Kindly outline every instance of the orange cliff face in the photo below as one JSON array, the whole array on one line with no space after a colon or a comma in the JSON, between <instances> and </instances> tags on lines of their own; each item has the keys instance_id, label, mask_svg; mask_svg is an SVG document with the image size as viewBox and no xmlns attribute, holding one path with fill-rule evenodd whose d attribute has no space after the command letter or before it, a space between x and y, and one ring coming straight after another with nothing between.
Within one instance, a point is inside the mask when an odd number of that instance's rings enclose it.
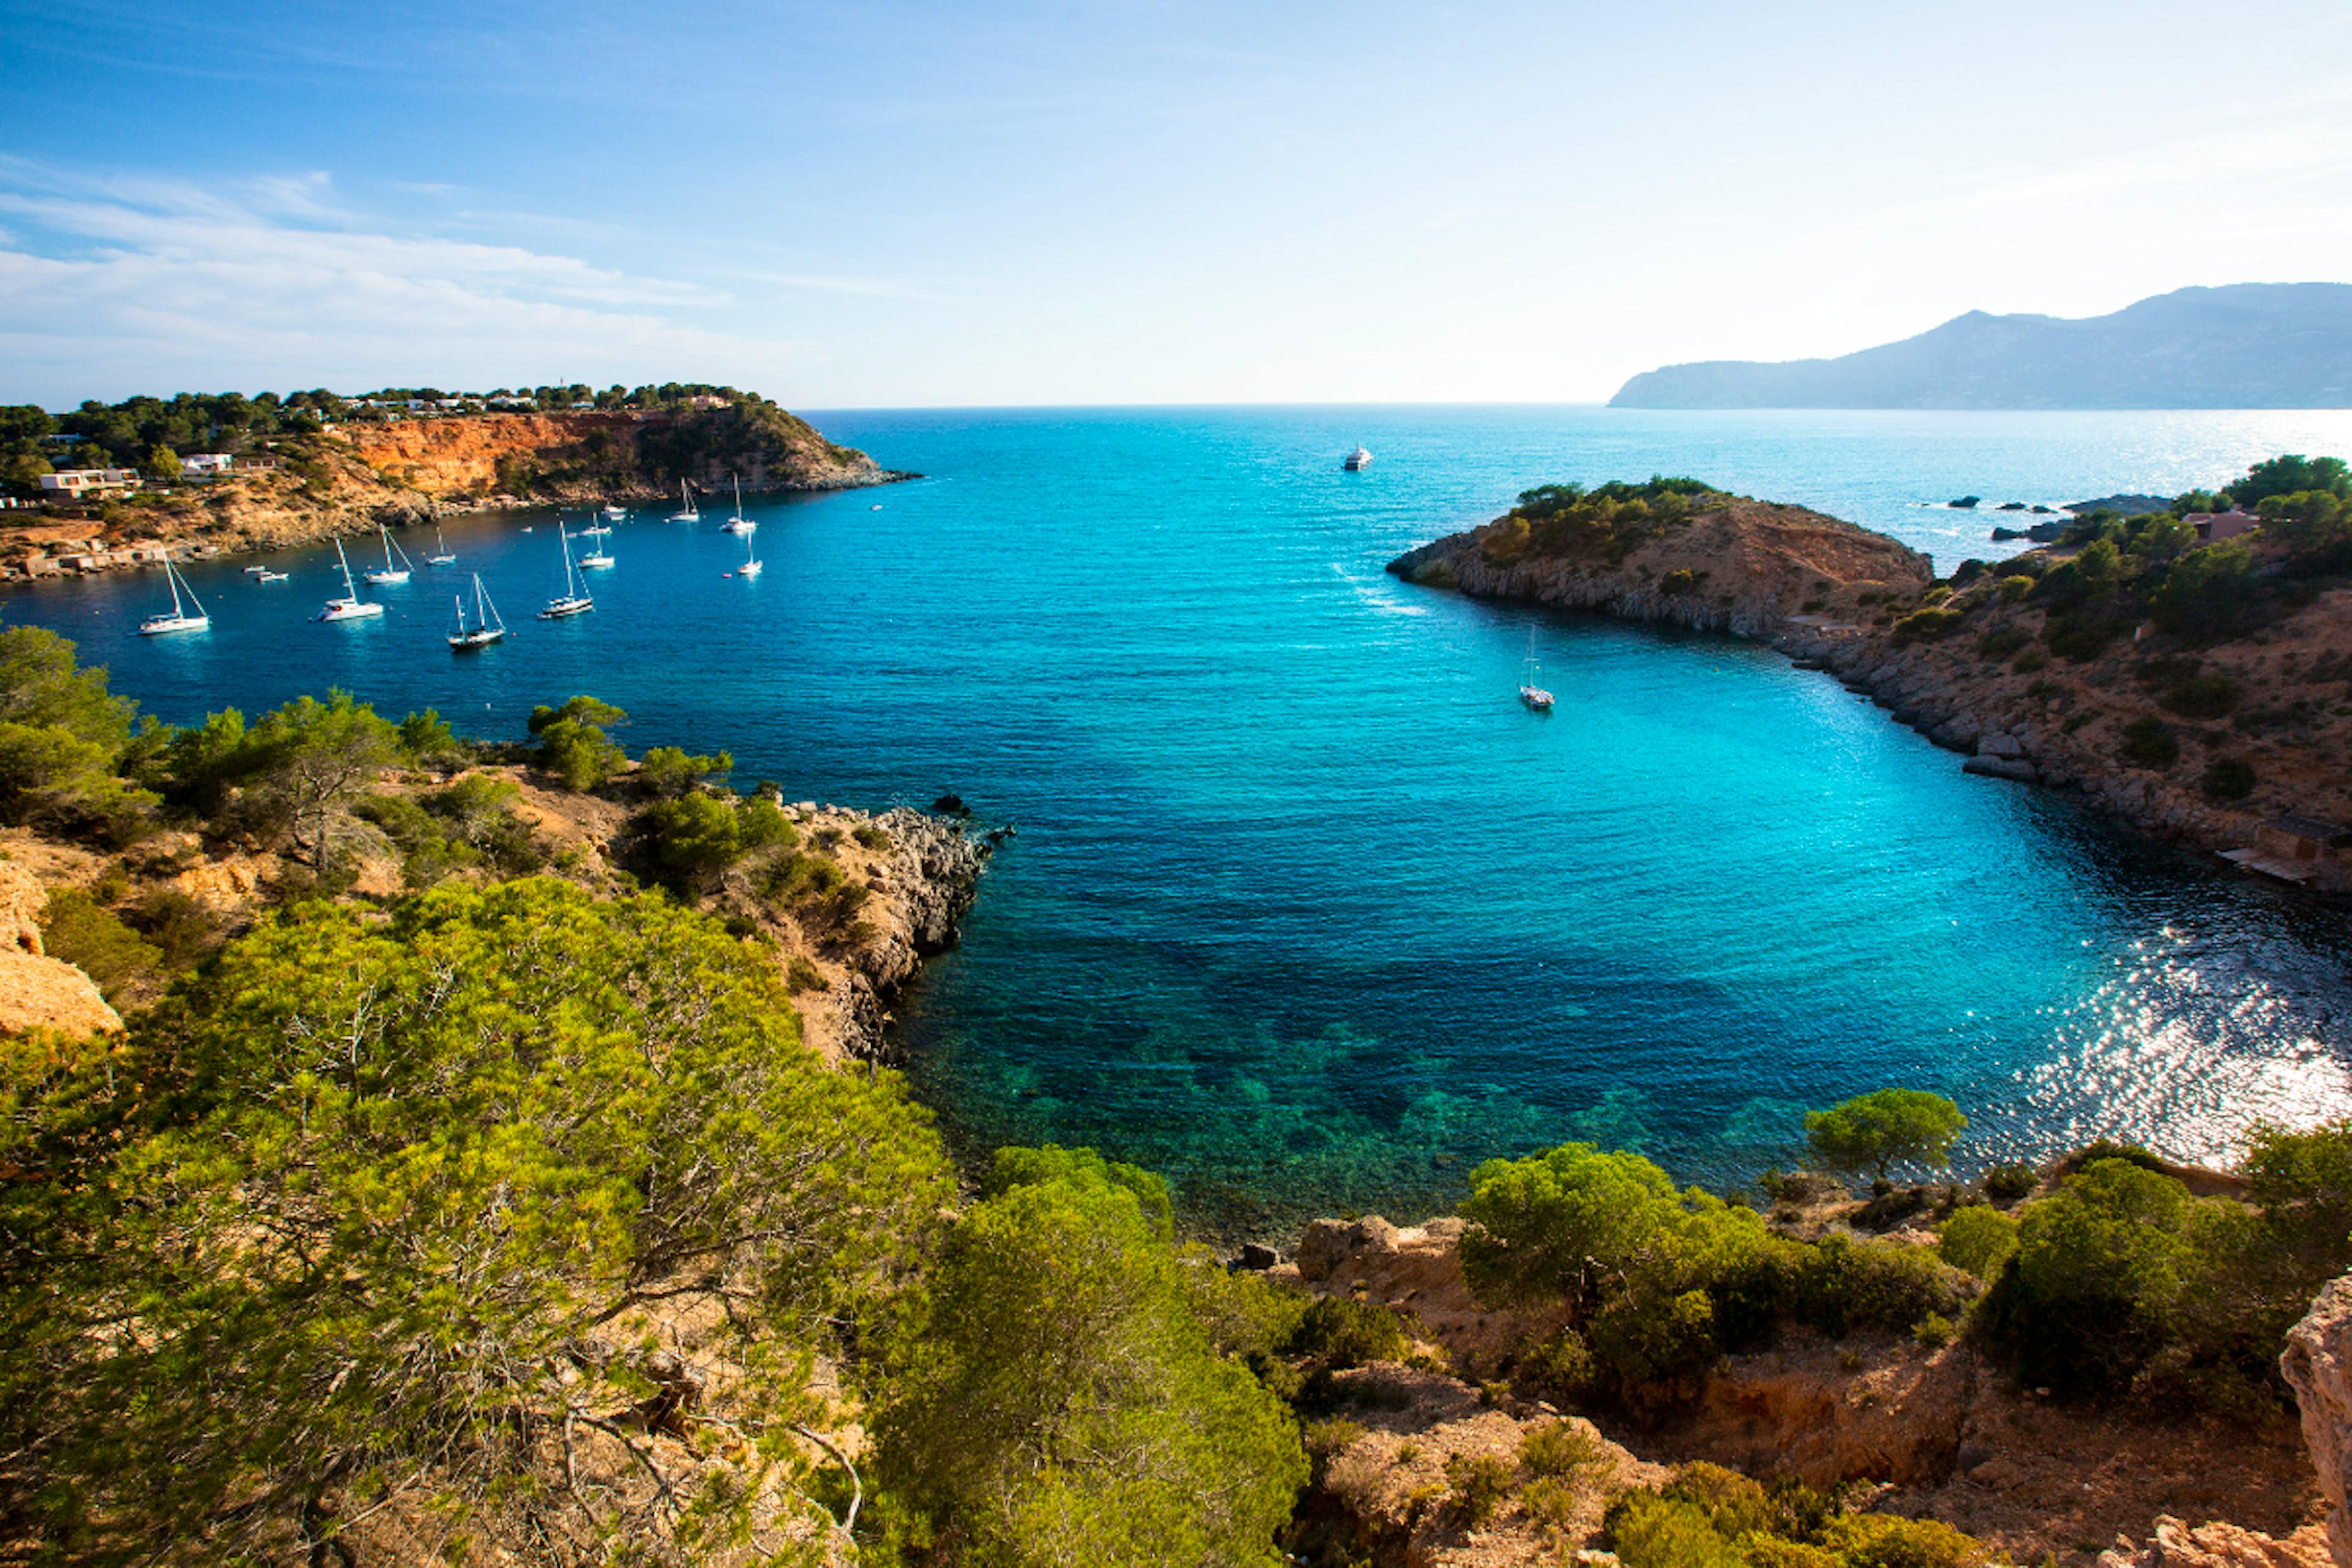
<instances>
[{"instance_id":1,"label":"orange cliff face","mask_svg":"<svg viewBox=\"0 0 2352 1568\"><path fill-rule=\"evenodd\" d=\"M625 411L549 414L496 414L346 426L338 432L360 459L389 479L412 486L439 500L489 495L500 489L499 468L501 458L513 458L542 461L568 461L582 456L598 433L612 446L624 446L632 467L642 421Z\"/></svg>"}]
</instances>

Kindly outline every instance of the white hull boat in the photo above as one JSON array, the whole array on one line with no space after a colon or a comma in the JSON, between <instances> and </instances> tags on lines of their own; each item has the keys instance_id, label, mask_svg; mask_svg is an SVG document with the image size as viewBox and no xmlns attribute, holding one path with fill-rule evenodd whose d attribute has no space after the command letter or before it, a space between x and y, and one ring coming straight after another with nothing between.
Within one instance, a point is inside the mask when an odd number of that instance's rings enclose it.
<instances>
[{"instance_id":1,"label":"white hull boat","mask_svg":"<svg viewBox=\"0 0 2352 1568\"><path fill-rule=\"evenodd\" d=\"M347 556L339 539L336 545L346 588L346 595L330 600L313 618L314 622L338 622L382 617L383 608L381 605L358 599Z\"/></svg>"},{"instance_id":2,"label":"white hull boat","mask_svg":"<svg viewBox=\"0 0 2352 1568\"><path fill-rule=\"evenodd\" d=\"M1343 468L1349 471L1359 471L1369 466L1373 460L1372 454L1367 449L1359 445L1343 461Z\"/></svg>"},{"instance_id":3,"label":"white hull boat","mask_svg":"<svg viewBox=\"0 0 2352 1568\"><path fill-rule=\"evenodd\" d=\"M436 526L436 552L426 558L426 565L436 567L450 565L456 563L457 556L447 549L439 526Z\"/></svg>"},{"instance_id":4,"label":"white hull boat","mask_svg":"<svg viewBox=\"0 0 2352 1568\"><path fill-rule=\"evenodd\" d=\"M616 563L608 544L599 542L592 552L582 556L577 563L582 570L612 568ZM610 528L592 527L583 531L583 537L608 538L611 532Z\"/></svg>"},{"instance_id":5,"label":"white hull boat","mask_svg":"<svg viewBox=\"0 0 2352 1568\"><path fill-rule=\"evenodd\" d=\"M1531 629L1522 683L1519 688L1519 696L1524 704L1532 710L1547 712L1552 710L1555 700L1553 694L1539 684L1540 670L1535 656L1534 635Z\"/></svg>"},{"instance_id":6,"label":"white hull boat","mask_svg":"<svg viewBox=\"0 0 2352 1568\"><path fill-rule=\"evenodd\" d=\"M682 509L668 519L672 521L692 523L700 521L700 514L693 501L686 481L681 479L681 494Z\"/></svg>"},{"instance_id":7,"label":"white hull boat","mask_svg":"<svg viewBox=\"0 0 2352 1568\"><path fill-rule=\"evenodd\" d=\"M413 564L389 536L388 529L380 528L385 552L385 565L381 569L370 569L363 574L365 581L373 585L386 585L408 583L412 577Z\"/></svg>"},{"instance_id":8,"label":"white hull boat","mask_svg":"<svg viewBox=\"0 0 2352 1568\"><path fill-rule=\"evenodd\" d=\"M740 535L747 535L755 531L758 526L756 522L742 516L740 483L740 477L734 480L735 489L735 509L733 516L721 525L724 531Z\"/></svg>"},{"instance_id":9,"label":"white hull boat","mask_svg":"<svg viewBox=\"0 0 2352 1568\"><path fill-rule=\"evenodd\" d=\"M499 641L506 635L506 629L494 604L488 598L478 574L474 574L473 584L477 610L474 623L468 626L462 594L455 596L456 625L446 640L454 652L471 651Z\"/></svg>"},{"instance_id":10,"label":"white hull boat","mask_svg":"<svg viewBox=\"0 0 2352 1568\"><path fill-rule=\"evenodd\" d=\"M564 594L551 600L540 614L540 618L549 620L566 618L594 609L593 601L579 580L569 547L570 535L560 527L559 533L562 542L566 584Z\"/></svg>"},{"instance_id":11,"label":"white hull boat","mask_svg":"<svg viewBox=\"0 0 2352 1568\"><path fill-rule=\"evenodd\" d=\"M209 629L209 617L191 589L187 589L184 605L181 592L185 585L168 558L164 563L173 601L171 612L154 614L141 621L139 631L143 637Z\"/></svg>"}]
</instances>

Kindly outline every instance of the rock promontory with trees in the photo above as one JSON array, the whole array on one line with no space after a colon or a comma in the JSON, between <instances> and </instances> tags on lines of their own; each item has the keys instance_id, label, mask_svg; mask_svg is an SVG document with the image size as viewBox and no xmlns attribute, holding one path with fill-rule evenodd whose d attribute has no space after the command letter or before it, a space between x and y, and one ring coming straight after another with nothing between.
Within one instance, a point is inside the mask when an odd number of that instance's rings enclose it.
<instances>
[{"instance_id":1,"label":"rock promontory with trees","mask_svg":"<svg viewBox=\"0 0 2352 1568\"><path fill-rule=\"evenodd\" d=\"M1888 538L1816 513L1737 498L1689 479L1539 488L1496 521L1406 552L1388 569L1419 584L1768 639L1803 666L1826 670L1962 760L1968 772L2073 792L2138 828L2216 851L2243 851L2255 864L2325 888L2352 889L2352 472L2340 458L2285 455L2255 464L2243 475L2130 517L2095 508L2063 523L2055 541L2000 562L1962 561L1940 579L1927 558Z\"/></svg>"},{"instance_id":2,"label":"rock promontory with trees","mask_svg":"<svg viewBox=\"0 0 2352 1568\"><path fill-rule=\"evenodd\" d=\"M554 504L677 503L682 489L709 498L739 483L746 494L855 489L911 478L831 440L768 398L731 387L671 383L632 389L554 386L449 396L434 388L400 388L349 398L321 389L286 395L193 395L87 404L59 416L31 405L0 407L0 487L26 509L0 512L0 573L37 575L64 552L102 563L143 544L182 552L262 549L422 522L457 512ZM42 485L43 477L71 469L114 471L122 480L69 497ZM183 463L202 454L228 459L226 468L190 476Z\"/></svg>"}]
</instances>

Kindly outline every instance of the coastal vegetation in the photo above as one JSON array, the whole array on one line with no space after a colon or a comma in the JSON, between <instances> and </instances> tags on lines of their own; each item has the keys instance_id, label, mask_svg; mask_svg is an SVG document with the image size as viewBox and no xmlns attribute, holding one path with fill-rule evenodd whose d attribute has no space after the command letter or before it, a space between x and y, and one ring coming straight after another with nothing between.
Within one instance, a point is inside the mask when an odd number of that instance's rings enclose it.
<instances>
[{"instance_id":1,"label":"coastal vegetation","mask_svg":"<svg viewBox=\"0 0 2352 1568\"><path fill-rule=\"evenodd\" d=\"M1727 498L1702 480L1657 475L1645 482L1610 481L1589 489L1577 484L1549 484L1522 492L1512 510L1479 532L1480 548L1489 561L1502 565L1528 557L1591 557L1617 563L1640 545L1684 525L1711 503Z\"/></svg>"}]
</instances>

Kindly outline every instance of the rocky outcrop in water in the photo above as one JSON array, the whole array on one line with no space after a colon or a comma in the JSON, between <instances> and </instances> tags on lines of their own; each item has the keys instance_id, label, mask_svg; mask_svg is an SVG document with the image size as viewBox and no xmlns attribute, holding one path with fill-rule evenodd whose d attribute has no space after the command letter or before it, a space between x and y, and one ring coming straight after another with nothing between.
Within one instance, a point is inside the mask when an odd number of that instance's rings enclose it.
<instances>
[{"instance_id":1,"label":"rocky outcrop in water","mask_svg":"<svg viewBox=\"0 0 2352 1568\"><path fill-rule=\"evenodd\" d=\"M1390 563L1387 571L1417 584L1459 590L1473 596L1519 600L1750 637L1770 637L1797 616L1853 610L1864 596L1915 595L1934 579L1930 559L1892 539L1806 509L1724 497L1720 504L1613 560L1589 555L1538 553L1499 558L1491 549L1496 525L1454 534L1409 552Z\"/></svg>"}]
</instances>

